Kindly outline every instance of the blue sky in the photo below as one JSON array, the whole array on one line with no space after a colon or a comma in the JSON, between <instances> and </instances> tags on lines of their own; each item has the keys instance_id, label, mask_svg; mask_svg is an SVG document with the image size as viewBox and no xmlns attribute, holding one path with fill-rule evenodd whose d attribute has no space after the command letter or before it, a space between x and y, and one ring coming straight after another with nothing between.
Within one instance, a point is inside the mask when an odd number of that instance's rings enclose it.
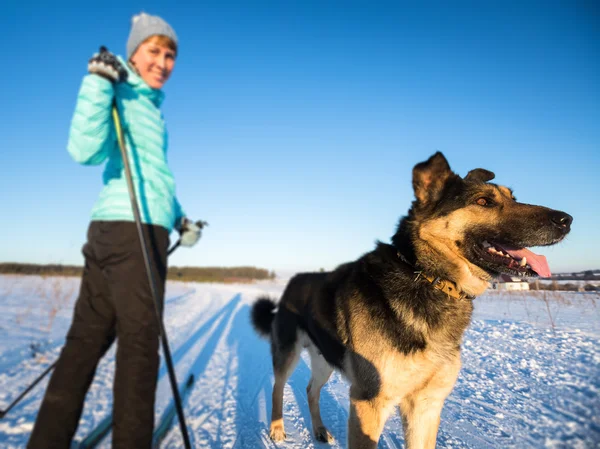
<instances>
[{"instance_id":1,"label":"blue sky","mask_svg":"<svg viewBox=\"0 0 600 449\"><path fill-rule=\"evenodd\" d=\"M9 0L0 19L4 34L3 105L0 191L2 207L0 261L80 264L89 215L101 187L102 167L82 167L70 159L65 146L76 95L89 58L101 44L122 55L132 15L141 11L165 17L179 35L180 51L174 74L166 86L163 106L170 137L169 161L177 181L178 196L189 217L211 223L197 247L176 251L170 264L206 266L252 265L279 271L331 268L371 250L376 239L387 242L412 201L411 168L440 149L459 175L479 166L496 172L496 182L512 187L520 201L562 209L574 216L573 230L565 243L543 250L554 272L600 268L600 201L600 9L595 2L426 2L282 1L140 2L17 2Z\"/></svg>"}]
</instances>

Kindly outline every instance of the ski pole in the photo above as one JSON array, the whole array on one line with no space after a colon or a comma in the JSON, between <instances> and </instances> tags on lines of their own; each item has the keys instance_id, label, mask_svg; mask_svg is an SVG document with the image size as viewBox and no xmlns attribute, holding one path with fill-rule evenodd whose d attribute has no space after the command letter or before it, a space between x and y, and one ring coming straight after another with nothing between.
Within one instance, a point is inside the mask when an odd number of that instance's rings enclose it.
<instances>
[{"instance_id":1,"label":"ski pole","mask_svg":"<svg viewBox=\"0 0 600 449\"><path fill-rule=\"evenodd\" d=\"M170 351L167 336L161 314L160 305L160 301L149 259L147 243L143 231L140 213L134 188L132 175L124 139L123 131L119 114L117 107L116 100L113 100L112 113L124 167L133 212L143 256L149 284L154 301L156 314L162 346L174 400L184 444L186 449L191 449L191 445L184 416L181 400L177 386L177 382Z\"/></svg>"},{"instance_id":2,"label":"ski pole","mask_svg":"<svg viewBox=\"0 0 600 449\"><path fill-rule=\"evenodd\" d=\"M0 410L0 419L4 418L9 411L13 408L45 377L54 369L58 361L58 358L49 366L28 386L25 389L18 397L14 399L12 403L4 410ZM168 255L175 251L180 245L180 239L168 250Z\"/></svg>"},{"instance_id":3,"label":"ski pole","mask_svg":"<svg viewBox=\"0 0 600 449\"><path fill-rule=\"evenodd\" d=\"M176 243L171 246L172 247L168 249L167 255L169 255L173 252L179 247L181 242L179 238Z\"/></svg>"},{"instance_id":4,"label":"ski pole","mask_svg":"<svg viewBox=\"0 0 600 449\"><path fill-rule=\"evenodd\" d=\"M0 411L0 419L4 418L9 411L13 408L45 377L54 369L58 361L58 358L49 366L28 386L25 389L19 396L15 398L11 404L5 409ZM180 238L168 251L168 255L174 252L180 245Z\"/></svg>"},{"instance_id":5,"label":"ski pole","mask_svg":"<svg viewBox=\"0 0 600 449\"><path fill-rule=\"evenodd\" d=\"M4 418L5 415L17 404L49 373L56 365L57 361L56 360L53 364L46 368L46 370L37 377L18 397L4 410L0 410L0 419Z\"/></svg>"}]
</instances>

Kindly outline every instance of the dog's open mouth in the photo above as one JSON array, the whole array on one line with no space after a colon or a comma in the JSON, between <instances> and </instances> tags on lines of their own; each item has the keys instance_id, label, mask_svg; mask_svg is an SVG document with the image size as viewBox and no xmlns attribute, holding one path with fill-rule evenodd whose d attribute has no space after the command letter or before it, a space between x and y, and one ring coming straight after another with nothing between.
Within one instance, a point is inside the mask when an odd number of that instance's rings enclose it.
<instances>
[{"instance_id":1,"label":"dog's open mouth","mask_svg":"<svg viewBox=\"0 0 600 449\"><path fill-rule=\"evenodd\" d=\"M486 261L496 265L502 266L505 270L499 270L522 276L530 276L551 277L550 269L545 256L536 254L525 248L518 248L503 244L488 241L484 241L481 246L481 255Z\"/></svg>"}]
</instances>

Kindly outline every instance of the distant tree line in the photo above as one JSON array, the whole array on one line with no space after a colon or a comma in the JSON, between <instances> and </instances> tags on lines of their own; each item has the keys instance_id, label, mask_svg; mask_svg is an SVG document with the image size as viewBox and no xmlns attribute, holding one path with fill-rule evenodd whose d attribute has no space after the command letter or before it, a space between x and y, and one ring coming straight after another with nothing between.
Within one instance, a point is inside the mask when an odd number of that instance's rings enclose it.
<instances>
[{"instance_id":1,"label":"distant tree line","mask_svg":"<svg viewBox=\"0 0 600 449\"><path fill-rule=\"evenodd\" d=\"M250 282L254 280L274 280L277 274L273 271L269 271L265 269L248 266L244 267L175 267L169 267L168 274L168 279L184 281L201 282Z\"/></svg>"},{"instance_id":2,"label":"distant tree line","mask_svg":"<svg viewBox=\"0 0 600 449\"><path fill-rule=\"evenodd\" d=\"M559 291L600 291L600 286L591 284L587 284L583 285L572 283L560 283L555 280L551 283L543 282L529 282L530 290L536 290Z\"/></svg>"},{"instance_id":3,"label":"distant tree line","mask_svg":"<svg viewBox=\"0 0 600 449\"><path fill-rule=\"evenodd\" d=\"M277 273L265 269L253 267L177 267L175 266L168 269L168 279L190 282L251 282L255 280L264 280L275 279ZM51 276L70 276L81 277L83 270L83 266L52 264L41 265L37 264L13 263L0 263L0 274L13 274L28 275Z\"/></svg>"},{"instance_id":4,"label":"distant tree line","mask_svg":"<svg viewBox=\"0 0 600 449\"><path fill-rule=\"evenodd\" d=\"M51 264L44 265L20 263L0 263L0 274L38 275L43 276L81 276L83 268L84 267L71 265Z\"/></svg>"},{"instance_id":5,"label":"distant tree line","mask_svg":"<svg viewBox=\"0 0 600 449\"><path fill-rule=\"evenodd\" d=\"M559 273L553 276L549 279L556 280L600 280L600 270L585 270L585 271L569 273Z\"/></svg>"}]
</instances>

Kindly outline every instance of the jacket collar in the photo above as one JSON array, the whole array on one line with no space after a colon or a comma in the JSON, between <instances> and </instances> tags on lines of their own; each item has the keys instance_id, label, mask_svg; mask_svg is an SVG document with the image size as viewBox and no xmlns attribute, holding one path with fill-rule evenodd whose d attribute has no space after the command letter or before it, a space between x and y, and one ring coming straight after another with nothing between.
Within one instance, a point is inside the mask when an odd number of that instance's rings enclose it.
<instances>
[{"instance_id":1,"label":"jacket collar","mask_svg":"<svg viewBox=\"0 0 600 449\"><path fill-rule=\"evenodd\" d=\"M126 83L130 85L135 91L147 97L158 107L160 107L163 101L165 96L162 90L151 88L121 56L117 56L119 61L128 72L128 77Z\"/></svg>"}]
</instances>

